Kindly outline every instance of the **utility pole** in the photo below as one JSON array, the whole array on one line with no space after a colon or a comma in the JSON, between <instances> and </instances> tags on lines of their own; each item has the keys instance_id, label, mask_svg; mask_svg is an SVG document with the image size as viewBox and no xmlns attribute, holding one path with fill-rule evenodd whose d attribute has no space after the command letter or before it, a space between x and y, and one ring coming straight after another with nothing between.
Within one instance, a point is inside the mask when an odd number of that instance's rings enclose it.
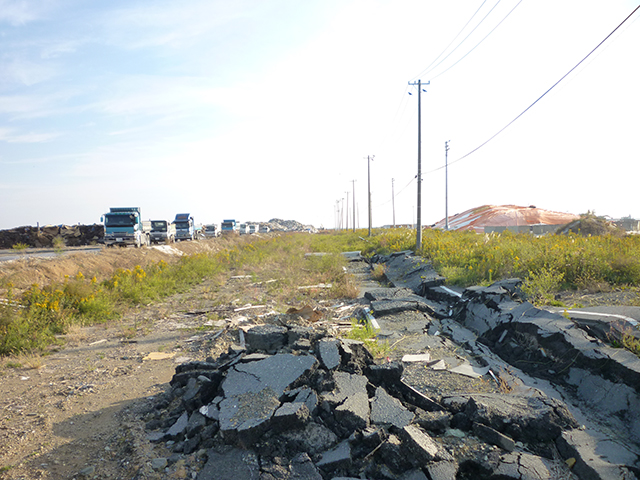
<instances>
[{"instance_id":1,"label":"utility pole","mask_svg":"<svg viewBox=\"0 0 640 480\"><path fill-rule=\"evenodd\" d=\"M394 180L392 177L392 203L393 221L393 225L394 229L396 225L395 216L395 203L394 184Z\"/></svg>"},{"instance_id":2,"label":"utility pole","mask_svg":"<svg viewBox=\"0 0 640 480\"><path fill-rule=\"evenodd\" d=\"M368 222L369 220L368 227L368 236L371 237L372 233L372 221L371 200L370 177L370 163L374 158L376 156L369 156L367 157L368 163Z\"/></svg>"},{"instance_id":3,"label":"utility pole","mask_svg":"<svg viewBox=\"0 0 640 480\"><path fill-rule=\"evenodd\" d=\"M449 229L448 204L448 161L449 141L445 141L445 230L448 231Z\"/></svg>"},{"instance_id":4,"label":"utility pole","mask_svg":"<svg viewBox=\"0 0 640 480\"><path fill-rule=\"evenodd\" d=\"M422 231L421 208L421 184L422 180L421 173L421 100L422 84L420 79L418 82L409 83L410 86L418 86L418 162L417 185L417 207L416 230L416 252L420 251L422 246ZM430 85L429 81L423 85Z\"/></svg>"},{"instance_id":5,"label":"utility pole","mask_svg":"<svg viewBox=\"0 0 640 480\"><path fill-rule=\"evenodd\" d=\"M347 191L343 192L346 193L347 197L346 214L346 224L345 229L348 230L348 221L349 203L349 193L351 193Z\"/></svg>"},{"instance_id":6,"label":"utility pole","mask_svg":"<svg viewBox=\"0 0 640 480\"><path fill-rule=\"evenodd\" d=\"M352 180L352 188L353 192L352 196L353 200L353 233L355 233L356 229L356 211L355 192L355 183L356 179Z\"/></svg>"}]
</instances>

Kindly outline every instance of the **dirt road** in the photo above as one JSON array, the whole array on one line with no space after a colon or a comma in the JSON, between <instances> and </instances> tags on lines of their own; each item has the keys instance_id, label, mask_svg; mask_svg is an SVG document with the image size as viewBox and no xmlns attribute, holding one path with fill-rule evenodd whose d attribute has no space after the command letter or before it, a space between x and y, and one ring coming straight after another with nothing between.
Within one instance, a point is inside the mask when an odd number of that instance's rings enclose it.
<instances>
[{"instance_id":1,"label":"dirt road","mask_svg":"<svg viewBox=\"0 0 640 480\"><path fill-rule=\"evenodd\" d=\"M206 319L188 313L202 307L208 287L202 284L189 293L176 296L162 303L133 311L120 321L106 326L75 328L62 339L66 346L46 356L22 356L15 358L5 358L0 361L0 479L128 478L152 460L145 449L149 442L136 440L144 437L143 425L133 410L144 407L145 399L163 391L174 372L176 364L189 359L203 359L225 345L224 335L218 338L215 346L203 347L212 333L196 331ZM96 255L78 254L50 259L27 259L4 263L2 274L11 276L18 286L30 276L46 281L47 276L74 274L78 271L88 271L99 262L103 267L128 266L170 257L177 254L168 250L148 248L144 249L110 249ZM211 250L216 248L214 241L177 244L174 248L190 253L196 250Z\"/></svg>"}]
</instances>

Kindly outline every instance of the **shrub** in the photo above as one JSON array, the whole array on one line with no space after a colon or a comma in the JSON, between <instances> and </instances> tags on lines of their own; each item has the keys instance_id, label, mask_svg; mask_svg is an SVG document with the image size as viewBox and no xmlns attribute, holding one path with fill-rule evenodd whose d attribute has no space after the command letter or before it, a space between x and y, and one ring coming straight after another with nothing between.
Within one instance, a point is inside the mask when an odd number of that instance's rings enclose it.
<instances>
[{"instance_id":1,"label":"shrub","mask_svg":"<svg viewBox=\"0 0 640 480\"><path fill-rule=\"evenodd\" d=\"M548 304L553 302L555 294L559 289L563 279L563 274L551 268L546 267L536 272L530 272L528 276L524 279L521 289L526 296L528 300L535 304Z\"/></svg>"}]
</instances>

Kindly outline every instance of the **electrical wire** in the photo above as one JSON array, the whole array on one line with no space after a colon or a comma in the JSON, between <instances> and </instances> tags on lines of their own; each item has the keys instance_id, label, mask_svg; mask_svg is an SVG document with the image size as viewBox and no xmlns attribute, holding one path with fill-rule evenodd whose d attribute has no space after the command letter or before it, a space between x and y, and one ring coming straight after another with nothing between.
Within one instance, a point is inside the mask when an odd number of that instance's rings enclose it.
<instances>
[{"instance_id":1,"label":"electrical wire","mask_svg":"<svg viewBox=\"0 0 640 480\"><path fill-rule=\"evenodd\" d=\"M431 69L424 72L420 74L420 76L428 74L429 72L433 70L437 67L449 57L459 47L463 44L486 19L493 11L497 7L501 0L498 1L489 11L482 19L456 47L444 58L433 67Z\"/></svg>"},{"instance_id":2,"label":"electrical wire","mask_svg":"<svg viewBox=\"0 0 640 480\"><path fill-rule=\"evenodd\" d=\"M525 109L497 132L481 144L461 157L453 161L448 163L449 166L458 162L468 157L486 145L514 123L535 105L560 83L575 70L586 60L600 47L619 29L640 9L640 5L638 5L626 18L583 58L573 67ZM445 165L444 165L425 173L431 173L445 168Z\"/></svg>"},{"instance_id":3,"label":"electrical wire","mask_svg":"<svg viewBox=\"0 0 640 480\"><path fill-rule=\"evenodd\" d=\"M442 56L453 43L462 33L466 29L469 24L482 8L486 2L486 0L484 0L480 6L469 19L463 27L458 33L436 58L418 75L411 80L414 80L421 76L430 70L431 66ZM454 49L449 55L455 51Z\"/></svg>"},{"instance_id":4,"label":"electrical wire","mask_svg":"<svg viewBox=\"0 0 640 480\"><path fill-rule=\"evenodd\" d=\"M414 177L399 191L393 194L392 199L391 199L379 204L378 204L373 207L377 208L386 205L392 201L394 199L395 199L406 189L416 180L417 176L418 175L414 175Z\"/></svg>"},{"instance_id":5,"label":"electrical wire","mask_svg":"<svg viewBox=\"0 0 640 480\"><path fill-rule=\"evenodd\" d=\"M440 76L445 73L456 65L465 58L471 53L491 35L511 14L522 2L524 0L520 0L495 27L470 50L463 56L454 63L441 72L434 76L429 79L432 80Z\"/></svg>"}]
</instances>

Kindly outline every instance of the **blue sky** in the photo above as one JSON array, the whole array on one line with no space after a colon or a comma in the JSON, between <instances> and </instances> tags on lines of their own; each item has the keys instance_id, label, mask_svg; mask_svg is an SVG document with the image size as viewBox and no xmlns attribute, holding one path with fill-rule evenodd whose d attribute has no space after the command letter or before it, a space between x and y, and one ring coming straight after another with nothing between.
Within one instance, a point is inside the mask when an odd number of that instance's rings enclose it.
<instances>
[{"instance_id":1,"label":"blue sky","mask_svg":"<svg viewBox=\"0 0 640 480\"><path fill-rule=\"evenodd\" d=\"M140 206L144 218L171 219L179 212L192 212L197 222L209 223L232 217L240 221L265 221L275 217L331 228L336 225L337 208L348 205L351 224L354 186L358 226L367 227L367 156L376 155L371 165L372 214L374 227L392 223L394 209L397 224L415 221L417 157L417 89L408 82L431 81L422 95L422 224L429 225L445 217L445 141L449 140L448 209L450 215L484 204L534 205L554 211L640 217L637 186L640 175L640 60L640 11L636 12L609 40L524 115L479 150L456 162L502 129L580 61L638 6L637 0L510 0L441 2L433 0L263 0L170 2L139 0L101 2L0 0L0 229L26 225L97 223L110 206Z\"/></svg>"}]
</instances>

